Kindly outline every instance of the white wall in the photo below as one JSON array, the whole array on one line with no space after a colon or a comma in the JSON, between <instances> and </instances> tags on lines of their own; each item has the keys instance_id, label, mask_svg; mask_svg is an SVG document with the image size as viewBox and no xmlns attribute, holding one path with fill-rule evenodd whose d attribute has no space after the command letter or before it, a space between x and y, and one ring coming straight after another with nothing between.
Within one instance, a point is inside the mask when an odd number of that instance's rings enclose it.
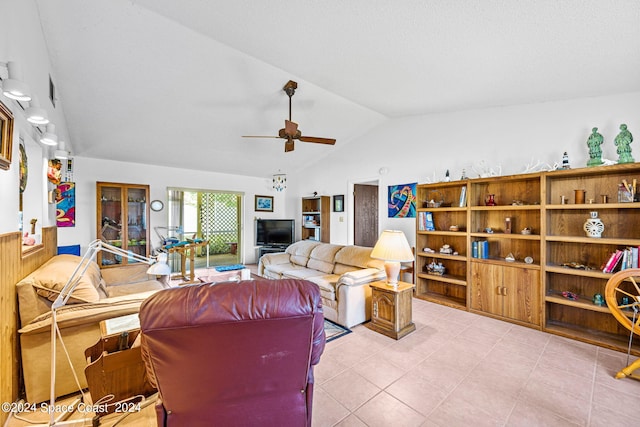
<instances>
[{"instance_id":1,"label":"white wall","mask_svg":"<svg viewBox=\"0 0 640 427\"><path fill-rule=\"evenodd\" d=\"M62 140L69 141L62 100L58 99L55 109L49 100L49 74L55 80L55 76L50 65L46 42L42 33L37 10L34 0L0 0L0 13L2 20L0 27L0 62L14 61L19 63L22 74L21 79L29 85L32 93L38 96L41 106L47 110L51 121L56 125L56 132ZM11 168L7 171L0 170L0 233L16 231L18 227L19 173L18 169L19 159L18 152L19 134L35 141L39 139L34 127L26 121L23 109L17 102L0 95L0 99L13 113L15 117ZM38 230L43 226L55 225L55 206L46 204L46 190L42 194L31 196L25 201L25 222L27 226L31 217L38 217ZM29 161L30 176L27 186L44 186L48 185L41 174L43 157L38 158L37 151L32 149ZM42 156L46 159L52 150L40 145L43 150ZM7 70L2 67L3 77ZM29 103L23 103L26 109Z\"/></svg>"},{"instance_id":2,"label":"white wall","mask_svg":"<svg viewBox=\"0 0 640 427\"><path fill-rule=\"evenodd\" d=\"M380 191L379 215L381 231L388 228L403 230L410 242L414 243L414 220L388 218L386 203L388 185L417 182L440 181L448 168L452 179L458 179L464 167L468 177L478 177L472 167L483 161L496 169L501 166L502 175L522 172L527 164L539 161L550 164L561 162L563 153L567 150L572 168L585 167L588 159L587 139L595 126L604 137L603 158L618 160L614 139L619 132L619 125L624 122L636 136L636 142L632 144L632 154L636 161L640 161L640 92L611 96L447 113L390 120L375 128L355 142L341 148L339 140L332 154L317 165L307 168L302 175L288 177L289 192L307 195L315 191L324 195L345 194L345 223L338 222L340 214L332 214L332 242L341 243L353 241L353 211L352 184L379 179ZM386 175L379 172L382 167L389 169Z\"/></svg>"},{"instance_id":3,"label":"white wall","mask_svg":"<svg viewBox=\"0 0 640 427\"><path fill-rule=\"evenodd\" d=\"M220 190L244 193L243 208L243 224L244 228L242 245L243 263L256 263L256 249L254 245L254 221L255 217L266 218L286 218L285 192L279 193L272 189L272 181L268 179L145 165L132 163L108 161L90 158L76 157L74 161L74 180L76 184L76 226L58 229L58 245L81 244L83 253L86 245L97 237L96 226L96 181L150 185L150 200L160 199L165 203L165 209L159 212L151 212L149 223L153 246L158 247L159 243L153 227L167 225L167 187L173 187L207 190ZM254 212L254 198L256 194L274 196L274 212Z\"/></svg>"}]
</instances>

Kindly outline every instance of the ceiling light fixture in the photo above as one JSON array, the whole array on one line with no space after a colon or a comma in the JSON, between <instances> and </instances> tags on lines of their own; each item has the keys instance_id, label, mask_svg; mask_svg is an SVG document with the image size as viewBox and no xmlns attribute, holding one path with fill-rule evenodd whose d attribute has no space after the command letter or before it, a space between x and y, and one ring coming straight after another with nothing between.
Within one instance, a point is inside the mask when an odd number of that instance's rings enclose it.
<instances>
[{"instance_id":1,"label":"ceiling light fixture","mask_svg":"<svg viewBox=\"0 0 640 427\"><path fill-rule=\"evenodd\" d=\"M69 158L70 154L66 149L65 145L66 145L64 141L59 141L58 145L58 149L54 151L54 157L58 159L65 160Z\"/></svg>"},{"instance_id":2,"label":"ceiling light fixture","mask_svg":"<svg viewBox=\"0 0 640 427\"><path fill-rule=\"evenodd\" d=\"M11 61L5 64L8 71L8 78L2 81L2 86L3 94L9 98L20 101L30 101L31 99L30 90L28 85L20 80L20 68L18 63Z\"/></svg>"},{"instance_id":3,"label":"ceiling light fixture","mask_svg":"<svg viewBox=\"0 0 640 427\"><path fill-rule=\"evenodd\" d=\"M286 174L277 173L279 174L273 174L273 189L274 189L279 192L283 191L286 187Z\"/></svg>"},{"instance_id":4,"label":"ceiling light fixture","mask_svg":"<svg viewBox=\"0 0 640 427\"><path fill-rule=\"evenodd\" d=\"M42 136L40 140L40 142L46 145L54 146L58 144L58 137L55 133L55 125L51 123L48 123L46 127L46 131L45 132Z\"/></svg>"},{"instance_id":5,"label":"ceiling light fixture","mask_svg":"<svg viewBox=\"0 0 640 427\"><path fill-rule=\"evenodd\" d=\"M27 120L31 123L35 125L44 125L49 123L48 114L46 110L40 106L37 96L34 95L31 100L29 106L25 112Z\"/></svg>"}]
</instances>

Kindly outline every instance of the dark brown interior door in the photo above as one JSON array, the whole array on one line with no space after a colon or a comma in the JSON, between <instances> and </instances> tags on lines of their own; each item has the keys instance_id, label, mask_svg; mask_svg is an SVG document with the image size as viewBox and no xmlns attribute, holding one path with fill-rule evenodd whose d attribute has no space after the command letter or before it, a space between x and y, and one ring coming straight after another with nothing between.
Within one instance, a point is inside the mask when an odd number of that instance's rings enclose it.
<instances>
[{"instance_id":1,"label":"dark brown interior door","mask_svg":"<svg viewBox=\"0 0 640 427\"><path fill-rule=\"evenodd\" d=\"M374 247L378 237L378 186L366 184L354 184L354 244L359 246Z\"/></svg>"}]
</instances>

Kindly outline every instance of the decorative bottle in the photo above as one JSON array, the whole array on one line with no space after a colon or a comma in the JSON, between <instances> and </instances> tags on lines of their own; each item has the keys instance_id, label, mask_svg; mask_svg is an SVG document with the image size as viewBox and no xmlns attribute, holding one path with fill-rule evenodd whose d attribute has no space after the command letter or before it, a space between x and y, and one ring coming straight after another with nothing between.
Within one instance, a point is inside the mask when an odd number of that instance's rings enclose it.
<instances>
[{"instance_id":1,"label":"decorative bottle","mask_svg":"<svg viewBox=\"0 0 640 427\"><path fill-rule=\"evenodd\" d=\"M585 222L583 228L586 233L588 237L600 238L604 229L604 225L602 221L598 217L598 212L594 211L590 213L590 217Z\"/></svg>"}]
</instances>

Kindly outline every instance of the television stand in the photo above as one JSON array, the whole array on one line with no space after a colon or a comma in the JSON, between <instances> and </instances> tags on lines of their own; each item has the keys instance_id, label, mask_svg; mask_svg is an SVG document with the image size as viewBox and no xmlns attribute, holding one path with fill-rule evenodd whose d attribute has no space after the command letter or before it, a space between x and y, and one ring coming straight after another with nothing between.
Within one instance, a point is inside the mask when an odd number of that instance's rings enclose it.
<instances>
[{"instance_id":1,"label":"television stand","mask_svg":"<svg viewBox=\"0 0 640 427\"><path fill-rule=\"evenodd\" d=\"M284 252L288 245L271 245L267 246L261 246L258 248L259 252L259 254L258 258L262 257L264 254Z\"/></svg>"}]
</instances>

